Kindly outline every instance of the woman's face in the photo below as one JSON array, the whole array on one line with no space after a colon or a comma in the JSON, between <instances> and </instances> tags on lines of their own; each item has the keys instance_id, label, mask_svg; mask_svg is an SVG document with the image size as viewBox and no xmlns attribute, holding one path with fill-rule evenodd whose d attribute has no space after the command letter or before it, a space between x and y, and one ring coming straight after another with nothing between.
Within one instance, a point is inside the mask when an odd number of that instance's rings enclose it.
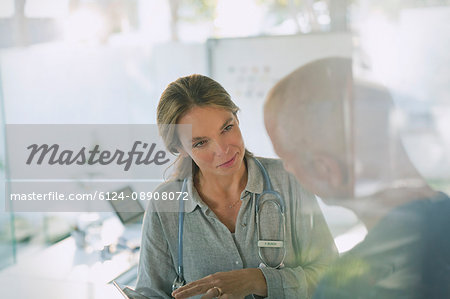
<instances>
[{"instance_id":1,"label":"woman's face","mask_svg":"<svg viewBox=\"0 0 450 299\"><path fill-rule=\"evenodd\" d=\"M194 107L178 121L178 124L185 125L192 125L192 136L187 130L186 126L178 126L177 132L183 147L180 152L185 155L189 155L197 165L203 175L230 175L240 170L244 167L243 160L245 152L245 147L239 127L238 121L235 115L231 112L222 108L210 107Z\"/></svg>"}]
</instances>

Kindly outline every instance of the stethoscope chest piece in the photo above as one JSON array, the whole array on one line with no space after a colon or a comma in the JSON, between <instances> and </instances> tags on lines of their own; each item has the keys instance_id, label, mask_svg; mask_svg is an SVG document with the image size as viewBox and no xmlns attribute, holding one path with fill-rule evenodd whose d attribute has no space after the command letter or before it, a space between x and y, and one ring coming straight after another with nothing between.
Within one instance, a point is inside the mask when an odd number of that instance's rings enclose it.
<instances>
[{"instance_id":1,"label":"stethoscope chest piece","mask_svg":"<svg viewBox=\"0 0 450 299\"><path fill-rule=\"evenodd\" d=\"M174 281L172 285L172 292L181 287L185 285L186 283L183 277L179 275L178 274Z\"/></svg>"}]
</instances>

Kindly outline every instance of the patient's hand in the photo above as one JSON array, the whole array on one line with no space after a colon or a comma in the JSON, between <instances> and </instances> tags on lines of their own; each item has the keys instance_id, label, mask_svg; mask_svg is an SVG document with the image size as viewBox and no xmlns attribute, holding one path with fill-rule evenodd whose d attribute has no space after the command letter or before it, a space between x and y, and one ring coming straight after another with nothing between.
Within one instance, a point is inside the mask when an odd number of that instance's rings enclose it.
<instances>
[{"instance_id":1,"label":"patient's hand","mask_svg":"<svg viewBox=\"0 0 450 299\"><path fill-rule=\"evenodd\" d=\"M265 297L267 296L267 284L261 270L256 268L250 268L248 269L236 270L225 272L220 272L210 275L181 287L173 292L171 295L177 299L187 298L198 295L203 294L202 299L208 299L217 297L231 299L238 299L243 298L248 295L253 294Z\"/></svg>"}]
</instances>

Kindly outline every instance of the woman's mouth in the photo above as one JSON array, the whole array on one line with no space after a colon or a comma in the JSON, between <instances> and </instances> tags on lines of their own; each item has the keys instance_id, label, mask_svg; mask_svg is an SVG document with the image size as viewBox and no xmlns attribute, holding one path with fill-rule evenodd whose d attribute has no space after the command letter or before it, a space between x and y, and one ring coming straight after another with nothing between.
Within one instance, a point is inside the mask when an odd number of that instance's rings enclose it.
<instances>
[{"instance_id":1,"label":"woman's mouth","mask_svg":"<svg viewBox=\"0 0 450 299\"><path fill-rule=\"evenodd\" d=\"M234 163L236 159L237 155L237 153L236 153L231 160L228 161L224 163L219 165L218 167L222 167L226 168L231 167Z\"/></svg>"}]
</instances>

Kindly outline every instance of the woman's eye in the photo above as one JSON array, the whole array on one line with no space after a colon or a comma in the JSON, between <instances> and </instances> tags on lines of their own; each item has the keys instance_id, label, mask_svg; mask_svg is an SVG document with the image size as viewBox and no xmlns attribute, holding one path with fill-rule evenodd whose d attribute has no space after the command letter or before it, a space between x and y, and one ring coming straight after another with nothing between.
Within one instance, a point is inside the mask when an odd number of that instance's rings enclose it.
<instances>
[{"instance_id":1,"label":"woman's eye","mask_svg":"<svg viewBox=\"0 0 450 299\"><path fill-rule=\"evenodd\" d=\"M233 125L231 124L227 126L224 128L225 133L226 131L230 131L232 129Z\"/></svg>"},{"instance_id":2,"label":"woman's eye","mask_svg":"<svg viewBox=\"0 0 450 299\"><path fill-rule=\"evenodd\" d=\"M192 146L195 148L197 148L202 146L207 142L205 141L200 141L196 143Z\"/></svg>"}]
</instances>

